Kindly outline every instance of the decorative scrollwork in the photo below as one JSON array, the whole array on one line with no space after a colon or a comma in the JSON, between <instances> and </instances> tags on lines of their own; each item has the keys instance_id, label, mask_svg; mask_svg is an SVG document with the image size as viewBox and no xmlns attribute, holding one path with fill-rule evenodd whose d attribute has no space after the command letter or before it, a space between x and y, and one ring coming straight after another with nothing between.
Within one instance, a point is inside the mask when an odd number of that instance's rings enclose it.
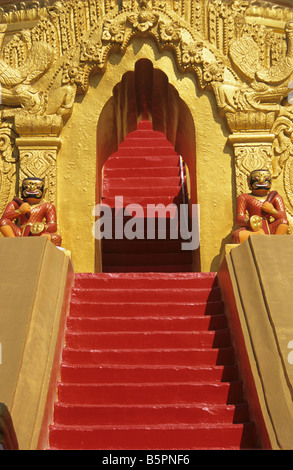
<instances>
[{"instance_id":1,"label":"decorative scrollwork","mask_svg":"<svg viewBox=\"0 0 293 470\"><path fill-rule=\"evenodd\" d=\"M18 152L15 144L15 140L17 135L13 129L11 124L6 123L2 123L0 127L0 196L0 214L2 214L10 198L14 197L16 182L16 177L17 165L19 158Z\"/></svg>"},{"instance_id":2,"label":"decorative scrollwork","mask_svg":"<svg viewBox=\"0 0 293 470\"><path fill-rule=\"evenodd\" d=\"M179 70L195 74L199 90L209 89L214 91L219 111L225 116L231 132L276 133L273 154L271 145L265 143L258 145L235 145L237 185L239 190L244 190L245 174L257 165L273 165L275 176L284 171L284 185L288 199L293 209L292 130L292 111L280 112L282 99L286 96L288 81L293 72L293 22L287 22L285 33L244 21L248 10L253 13L251 2L243 0L171 0L59 0L44 10L38 8L38 22L32 29L18 32L5 45L0 63L0 79L4 109L1 118L25 113L32 117L24 132L30 134L34 116L67 118L70 114L77 93L85 93L89 85L89 77L92 72L104 73L110 52L123 54L134 38L140 37L154 39L160 51L168 50L172 52ZM30 171L34 171L34 165L47 164L41 170L53 180L55 176L51 164L57 155L49 153L42 154L40 149L28 154L21 153L21 163L29 162ZM292 20L288 12L282 11L282 21ZM0 27L0 34L4 40L5 28ZM5 22L12 16L10 10ZM0 17L5 15L0 8ZM27 172L24 164L21 171ZM2 152L2 162L6 161Z\"/></svg>"},{"instance_id":3,"label":"decorative scrollwork","mask_svg":"<svg viewBox=\"0 0 293 470\"><path fill-rule=\"evenodd\" d=\"M273 156L272 163L273 175L275 178L279 176L283 173L284 188L289 203L287 206L287 211L293 216L293 106L288 106L290 107L282 109L273 126L272 131L276 137L273 143Z\"/></svg>"}]
</instances>

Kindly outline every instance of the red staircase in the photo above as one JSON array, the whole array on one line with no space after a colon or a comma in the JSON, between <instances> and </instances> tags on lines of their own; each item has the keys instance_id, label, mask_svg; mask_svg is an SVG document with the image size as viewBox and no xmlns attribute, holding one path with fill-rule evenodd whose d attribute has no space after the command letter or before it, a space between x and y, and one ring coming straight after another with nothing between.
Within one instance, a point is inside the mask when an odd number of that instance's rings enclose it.
<instances>
[{"instance_id":1,"label":"red staircase","mask_svg":"<svg viewBox=\"0 0 293 470\"><path fill-rule=\"evenodd\" d=\"M53 423L50 427L49 449L141 449L257 449L256 429L250 419L248 406L244 398L242 383L239 378L216 275L212 273L141 273L103 274L77 274L68 320L61 367L61 378L58 387L58 400L55 405Z\"/></svg>"},{"instance_id":2,"label":"red staircase","mask_svg":"<svg viewBox=\"0 0 293 470\"><path fill-rule=\"evenodd\" d=\"M136 131L130 133L120 145L117 152L110 156L104 166L102 203L113 208L113 234L115 225L115 217L119 217L118 211L114 209L115 205L115 196L123 197L123 207L119 210L123 211L128 204L139 204L144 210L144 216L137 216L137 225L132 229L135 233L135 239L129 241L123 232L120 238L102 239L102 256L103 272L192 272L192 251L181 251L181 243L180 230L178 239L172 239L170 232L170 224L174 215L167 213L167 221L163 214L154 216L147 212L147 205L151 204L168 206L174 203L178 209L178 219L180 220L180 211L179 206L185 202L184 197L186 193L185 182L183 189L184 169L183 163L181 172L180 159L173 147L164 134L153 130L150 121L141 121ZM151 218L156 225L156 232L153 239L147 238L147 228ZM159 218L166 221L166 236L161 240L162 232L159 228ZM123 216L123 228L132 217L132 214Z\"/></svg>"}]
</instances>

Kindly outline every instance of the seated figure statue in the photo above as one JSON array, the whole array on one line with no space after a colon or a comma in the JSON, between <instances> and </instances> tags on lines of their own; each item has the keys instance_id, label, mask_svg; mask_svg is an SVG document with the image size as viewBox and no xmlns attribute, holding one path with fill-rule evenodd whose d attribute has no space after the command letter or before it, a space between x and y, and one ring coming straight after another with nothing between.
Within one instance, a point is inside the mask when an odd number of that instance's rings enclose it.
<instances>
[{"instance_id":1,"label":"seated figure statue","mask_svg":"<svg viewBox=\"0 0 293 470\"><path fill-rule=\"evenodd\" d=\"M252 193L240 195L237 200L237 207L236 224L241 227L235 231L232 236L233 243L242 243L252 234L258 235L267 234L286 234L288 230L289 225L286 214L284 202L281 196L275 191L271 191L271 175L269 170L259 169L251 172L248 180L249 188Z\"/></svg>"},{"instance_id":2,"label":"seated figure statue","mask_svg":"<svg viewBox=\"0 0 293 470\"><path fill-rule=\"evenodd\" d=\"M62 240L60 235L56 233L57 229L57 222L56 211L54 205L48 202L43 201L44 191L44 179L31 177L23 179L21 193L22 198L15 197L12 201L8 203L0 221L0 231L4 237L46 236L55 246L60 247Z\"/></svg>"}]
</instances>

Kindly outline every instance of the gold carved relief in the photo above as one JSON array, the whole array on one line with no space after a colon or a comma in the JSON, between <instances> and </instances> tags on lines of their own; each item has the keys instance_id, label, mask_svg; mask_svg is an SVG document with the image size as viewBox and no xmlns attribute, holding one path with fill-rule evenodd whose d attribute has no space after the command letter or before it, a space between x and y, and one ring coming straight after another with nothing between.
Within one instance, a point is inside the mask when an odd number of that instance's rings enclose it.
<instances>
[{"instance_id":1,"label":"gold carved relief","mask_svg":"<svg viewBox=\"0 0 293 470\"><path fill-rule=\"evenodd\" d=\"M258 44L254 39L252 35L245 35L231 44L230 49L230 57L235 68L243 77L249 81L257 80L263 82L273 84L278 84L284 82L292 74L293 66L293 22L287 22L285 30L286 30L287 42L288 45L286 53L283 57L276 53L276 49L270 57L270 62L265 66L263 65L264 59L262 56L262 44ZM276 35L264 32L264 40L268 43L267 48L272 45Z\"/></svg>"},{"instance_id":2,"label":"gold carved relief","mask_svg":"<svg viewBox=\"0 0 293 470\"><path fill-rule=\"evenodd\" d=\"M55 203L56 197L56 152L49 150L20 150L20 182L27 177L37 177L45 179L46 183L46 200L49 202Z\"/></svg>"},{"instance_id":3,"label":"gold carved relief","mask_svg":"<svg viewBox=\"0 0 293 470\"><path fill-rule=\"evenodd\" d=\"M273 144L273 148L272 169L274 178L283 177L283 181L286 198L285 200L286 204L286 208L290 215L293 216L293 141L293 106L292 105L282 109L273 126L272 131L275 136Z\"/></svg>"},{"instance_id":4,"label":"gold carved relief","mask_svg":"<svg viewBox=\"0 0 293 470\"><path fill-rule=\"evenodd\" d=\"M249 136L246 135L247 142L243 142L245 136L238 136L238 139L234 137L232 141L234 145L235 161L235 171L237 184L236 187L236 192L237 196L243 193L249 192L247 177L250 175L251 171L261 168L271 170L272 164L272 135L271 138L271 142L253 142L249 141ZM240 138L242 142L239 142Z\"/></svg>"},{"instance_id":5,"label":"gold carved relief","mask_svg":"<svg viewBox=\"0 0 293 470\"><path fill-rule=\"evenodd\" d=\"M13 129L11 124L5 123L0 124L0 192L1 196L0 201L0 212L3 213L6 205L9 201L15 195L17 174L17 168L19 157L15 142L17 135Z\"/></svg>"},{"instance_id":6,"label":"gold carved relief","mask_svg":"<svg viewBox=\"0 0 293 470\"><path fill-rule=\"evenodd\" d=\"M260 163L267 166L274 165L276 175L280 174L281 164L284 168L284 183L289 201L293 200L291 193L292 177L288 176L291 159L274 144L272 134L282 143L285 138L280 129L280 121L276 121L282 109L281 102L288 94L288 85L293 73L293 26L290 8L281 8L277 18L282 28L276 29L254 22L255 14L250 2L243 0L193 0L102 0L59 0L48 4L45 9L40 3L34 18L38 20L31 29L18 32L3 47L0 65L0 80L2 87L2 121L12 126L20 137L17 141L20 157L20 175L39 170L52 181L56 178L56 163L58 148L55 144L62 129L62 124L70 117L77 93L87 93L90 73L104 73L111 51L124 53L132 40L138 37L148 37L155 41L160 51L171 50L178 68L182 72L191 72L196 76L199 90L209 89L214 92L220 114L225 117L235 151L236 193L242 191L246 174ZM259 1L264 19L272 20L272 9L267 3ZM7 23L20 20L12 20L13 8L8 8L6 16L2 13L2 22ZM23 19L33 15L33 9L27 5ZM40 144L44 135L46 142L46 151ZM1 25L1 33L4 40L6 25ZM57 196L50 190L50 196L53 200ZM20 15L20 3L15 11ZM47 129L51 128L50 139Z\"/></svg>"}]
</instances>

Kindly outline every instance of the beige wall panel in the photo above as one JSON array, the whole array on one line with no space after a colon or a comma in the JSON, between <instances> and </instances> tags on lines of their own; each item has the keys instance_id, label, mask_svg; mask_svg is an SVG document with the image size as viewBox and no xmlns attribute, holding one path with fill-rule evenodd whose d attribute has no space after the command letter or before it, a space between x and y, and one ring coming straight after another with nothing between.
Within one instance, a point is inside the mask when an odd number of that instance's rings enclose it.
<instances>
[{"instance_id":1,"label":"beige wall panel","mask_svg":"<svg viewBox=\"0 0 293 470\"><path fill-rule=\"evenodd\" d=\"M292 285L293 275L292 261L293 257L293 245L291 236L274 236L265 235L252 237L242 244L232 249L226 257L226 268L224 262L219 272L219 279L223 292L234 343L246 392L253 416L263 439L263 445L268 449L268 441L273 449L289 450L293 448L293 412L292 399L293 369L291 352L293 335L292 318L292 302L289 293ZM231 280L232 290L228 288L227 274ZM233 290L234 301L231 295Z\"/></svg>"},{"instance_id":2,"label":"beige wall panel","mask_svg":"<svg viewBox=\"0 0 293 470\"><path fill-rule=\"evenodd\" d=\"M12 417L20 449L36 449L44 418L45 411L48 404L47 400L52 371L56 360L59 364L58 352L56 346L60 347L60 326L64 327L64 319L69 307L70 292L74 275L70 259L43 236L34 238L0 238L0 256L1 266L0 281L1 304L0 327L0 339L2 350L2 363L0 367L0 401L6 404Z\"/></svg>"}]
</instances>

